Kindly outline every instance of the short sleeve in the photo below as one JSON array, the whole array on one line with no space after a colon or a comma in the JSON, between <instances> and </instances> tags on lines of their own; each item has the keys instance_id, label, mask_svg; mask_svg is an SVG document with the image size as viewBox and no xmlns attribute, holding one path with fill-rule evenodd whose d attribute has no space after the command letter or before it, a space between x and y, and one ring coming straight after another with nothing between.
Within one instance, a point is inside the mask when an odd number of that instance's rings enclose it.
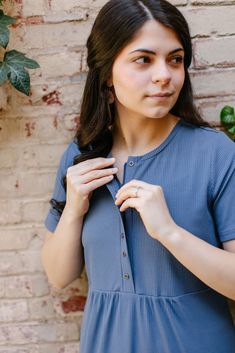
<instances>
[{"instance_id":1,"label":"short sleeve","mask_svg":"<svg viewBox=\"0 0 235 353\"><path fill-rule=\"evenodd\" d=\"M59 166L56 173L53 193L51 198L52 198L58 201L62 201L62 202L66 201L66 192L63 186L63 177L66 175L68 167L73 165L73 163L74 157L80 154L79 150L75 142L71 142L63 153L59 163ZM54 232L59 221L61 215L56 209L51 206L50 207L47 214L47 215L45 219L44 224L46 227L50 232Z\"/></svg>"},{"instance_id":2,"label":"short sleeve","mask_svg":"<svg viewBox=\"0 0 235 353\"><path fill-rule=\"evenodd\" d=\"M213 162L212 168L213 172L213 214L217 232L220 240L222 242L230 240L235 239L235 143L225 135L222 131L219 135L220 143L215 149L215 156Z\"/></svg>"}]
</instances>

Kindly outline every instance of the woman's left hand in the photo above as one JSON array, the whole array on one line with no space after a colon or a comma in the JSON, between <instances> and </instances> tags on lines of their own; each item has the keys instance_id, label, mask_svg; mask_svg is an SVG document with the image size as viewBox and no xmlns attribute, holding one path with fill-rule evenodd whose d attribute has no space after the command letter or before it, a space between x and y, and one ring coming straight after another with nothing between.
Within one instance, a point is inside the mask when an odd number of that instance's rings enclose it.
<instances>
[{"instance_id":1,"label":"woman's left hand","mask_svg":"<svg viewBox=\"0 0 235 353\"><path fill-rule=\"evenodd\" d=\"M149 235L155 239L159 240L161 236L173 231L176 225L169 212L161 185L155 185L151 184L138 180L134 179L122 186L116 194L116 198L115 205L121 205L120 210L121 212L126 210L128 207L135 208L139 213ZM138 187L138 193L136 193Z\"/></svg>"}]
</instances>

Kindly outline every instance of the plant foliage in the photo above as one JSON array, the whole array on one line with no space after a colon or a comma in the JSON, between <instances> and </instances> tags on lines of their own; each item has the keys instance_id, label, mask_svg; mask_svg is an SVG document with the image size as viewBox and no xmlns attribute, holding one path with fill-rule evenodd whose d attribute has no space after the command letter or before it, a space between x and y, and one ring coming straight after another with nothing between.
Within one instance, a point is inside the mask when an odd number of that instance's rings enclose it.
<instances>
[{"instance_id":1,"label":"plant foliage","mask_svg":"<svg viewBox=\"0 0 235 353\"><path fill-rule=\"evenodd\" d=\"M228 136L235 141L235 117L234 108L230 106L224 106L220 113L220 120L222 125L223 125Z\"/></svg>"},{"instance_id":2,"label":"plant foliage","mask_svg":"<svg viewBox=\"0 0 235 353\"><path fill-rule=\"evenodd\" d=\"M30 92L30 77L28 71L25 69L35 69L40 67L36 61L29 58L23 53L16 50L12 50L8 51L6 49L8 45L10 36L10 32L8 26L16 22L15 18L8 16L4 14L3 10L0 10L0 45L5 51L3 61L0 61L0 87L7 80L19 91L28 96L29 96ZM3 6L3 0L0 0L0 6Z\"/></svg>"}]
</instances>

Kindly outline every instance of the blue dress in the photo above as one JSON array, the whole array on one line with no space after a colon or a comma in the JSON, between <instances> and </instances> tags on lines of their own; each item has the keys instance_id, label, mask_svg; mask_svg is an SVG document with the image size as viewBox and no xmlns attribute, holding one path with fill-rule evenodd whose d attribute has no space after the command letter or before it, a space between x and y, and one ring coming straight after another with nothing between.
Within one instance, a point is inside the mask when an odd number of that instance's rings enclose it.
<instances>
[{"instance_id":1,"label":"blue dress","mask_svg":"<svg viewBox=\"0 0 235 353\"><path fill-rule=\"evenodd\" d=\"M111 182L95 190L90 201L90 207L84 219L82 234L82 241L89 287L81 329L80 346L80 353L235 353L235 330L226 297L209 287L179 262L159 241L152 238L147 232L138 212L130 207L122 214L114 203L116 193L121 185L116 176ZM141 156L129 156L124 166L124 184L135 179L162 186L169 211L176 224L216 247L222 248L222 243L235 238L235 144L221 131L205 127L198 127L180 120L161 145ZM57 173L53 196L58 200L65 200L66 196L61 183L61 177L66 174L67 168L72 165L74 156L80 153L75 142L71 142L62 157ZM54 231L60 217L56 210L50 208L45 223L49 231Z\"/></svg>"}]
</instances>

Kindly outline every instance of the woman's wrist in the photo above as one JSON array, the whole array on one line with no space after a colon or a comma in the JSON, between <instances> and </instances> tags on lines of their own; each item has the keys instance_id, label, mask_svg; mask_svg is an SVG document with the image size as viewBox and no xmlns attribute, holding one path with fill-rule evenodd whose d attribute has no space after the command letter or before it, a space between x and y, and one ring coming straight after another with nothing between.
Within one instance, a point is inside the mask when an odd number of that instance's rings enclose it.
<instances>
[{"instance_id":1,"label":"woman's wrist","mask_svg":"<svg viewBox=\"0 0 235 353\"><path fill-rule=\"evenodd\" d=\"M180 228L176 223L173 223L171 224L163 230L163 228L160 233L157 234L156 239L163 243L163 244L168 242L177 243L181 237Z\"/></svg>"},{"instance_id":2,"label":"woman's wrist","mask_svg":"<svg viewBox=\"0 0 235 353\"><path fill-rule=\"evenodd\" d=\"M66 204L64 209L63 211L64 217L66 217L70 222L77 221L82 221L84 217L84 215L81 215L75 210L71 207Z\"/></svg>"}]
</instances>

